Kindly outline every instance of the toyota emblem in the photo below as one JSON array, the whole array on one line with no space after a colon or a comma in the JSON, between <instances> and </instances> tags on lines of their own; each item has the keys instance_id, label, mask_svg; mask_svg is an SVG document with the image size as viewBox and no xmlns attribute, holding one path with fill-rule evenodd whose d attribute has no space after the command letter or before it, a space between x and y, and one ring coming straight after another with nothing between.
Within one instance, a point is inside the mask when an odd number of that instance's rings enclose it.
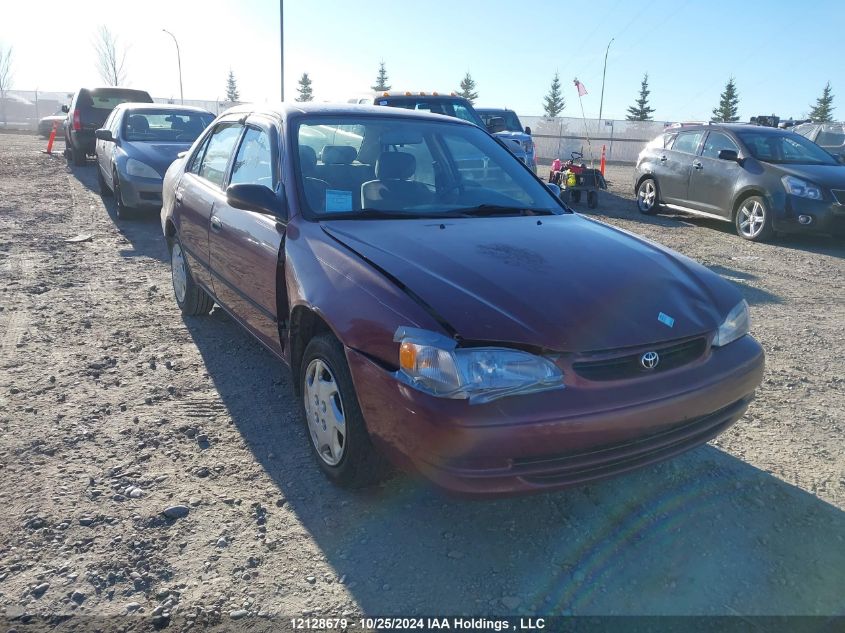
<instances>
[{"instance_id":1,"label":"toyota emblem","mask_svg":"<svg viewBox=\"0 0 845 633\"><path fill-rule=\"evenodd\" d=\"M650 370L656 368L660 361L658 353L653 351L651 351L642 355L640 361L641 365L646 369Z\"/></svg>"}]
</instances>

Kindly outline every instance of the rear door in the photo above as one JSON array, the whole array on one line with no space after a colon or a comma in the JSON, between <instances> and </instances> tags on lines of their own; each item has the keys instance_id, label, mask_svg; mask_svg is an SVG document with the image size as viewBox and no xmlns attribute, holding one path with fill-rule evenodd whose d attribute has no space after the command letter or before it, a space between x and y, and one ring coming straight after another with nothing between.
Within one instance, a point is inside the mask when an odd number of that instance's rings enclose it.
<instances>
[{"instance_id":1,"label":"rear door","mask_svg":"<svg viewBox=\"0 0 845 633\"><path fill-rule=\"evenodd\" d=\"M238 120L224 120L218 123L189 159L185 172L175 190L174 213L179 219L177 229L192 274L196 280L213 292L214 288L210 269L209 236L210 219L214 205L221 195L231 156L243 130L243 126Z\"/></svg>"},{"instance_id":2,"label":"rear door","mask_svg":"<svg viewBox=\"0 0 845 633\"><path fill-rule=\"evenodd\" d=\"M680 131L671 146L663 151L657 150L657 162L658 184L660 188L660 196L663 202L672 204L687 205L690 176L692 165L704 136L704 131L698 130Z\"/></svg>"},{"instance_id":3,"label":"rear door","mask_svg":"<svg viewBox=\"0 0 845 633\"><path fill-rule=\"evenodd\" d=\"M707 135L699 155L693 162L690 180L689 206L694 209L724 217L730 219L732 210L731 205L734 186L743 169L736 161L718 159L720 150L732 150L739 153L739 147L729 135L722 131L710 130Z\"/></svg>"},{"instance_id":4,"label":"rear door","mask_svg":"<svg viewBox=\"0 0 845 633\"><path fill-rule=\"evenodd\" d=\"M279 256L285 232L285 218L234 208L228 205L225 191L216 192L209 234L214 290L221 303L250 329L264 344L278 355L282 354L277 311L277 272L282 263ZM275 124L261 117L251 117L247 124L231 165L231 173L226 184L255 184L267 187L281 199L279 180L279 137Z\"/></svg>"}]
</instances>

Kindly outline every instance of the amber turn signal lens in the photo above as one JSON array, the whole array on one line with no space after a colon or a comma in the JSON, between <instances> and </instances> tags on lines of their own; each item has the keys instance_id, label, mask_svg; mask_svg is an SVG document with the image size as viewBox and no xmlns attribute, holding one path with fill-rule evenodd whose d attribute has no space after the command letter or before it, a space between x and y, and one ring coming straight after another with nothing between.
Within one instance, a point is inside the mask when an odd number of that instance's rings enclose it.
<instances>
[{"instance_id":1,"label":"amber turn signal lens","mask_svg":"<svg viewBox=\"0 0 845 633\"><path fill-rule=\"evenodd\" d=\"M411 343L403 342L400 347L399 355L400 367L405 370L413 370L416 363L417 347Z\"/></svg>"}]
</instances>

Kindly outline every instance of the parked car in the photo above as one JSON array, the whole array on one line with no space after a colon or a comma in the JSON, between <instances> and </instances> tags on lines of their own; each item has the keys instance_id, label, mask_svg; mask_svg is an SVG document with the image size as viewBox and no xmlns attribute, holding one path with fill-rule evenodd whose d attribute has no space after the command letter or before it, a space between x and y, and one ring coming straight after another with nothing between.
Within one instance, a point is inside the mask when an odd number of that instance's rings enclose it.
<instances>
[{"instance_id":1,"label":"parked car","mask_svg":"<svg viewBox=\"0 0 845 633\"><path fill-rule=\"evenodd\" d=\"M76 165L85 165L86 157L95 153L95 130L101 128L115 106L125 102L136 102L153 103L153 99L144 91L113 87L89 89L83 88L76 92L69 107L63 105L62 110L68 114L64 128L65 134L66 155Z\"/></svg>"},{"instance_id":2,"label":"parked car","mask_svg":"<svg viewBox=\"0 0 845 633\"><path fill-rule=\"evenodd\" d=\"M441 94L437 92L392 92L388 91L377 93L371 96L357 98L349 101L361 104L371 104L382 106L398 107L413 110L429 112L458 118L470 122L500 138L517 158L530 167L535 168L521 142L507 132L500 129L491 128L474 108L470 101L454 93L446 94Z\"/></svg>"},{"instance_id":3,"label":"parked car","mask_svg":"<svg viewBox=\"0 0 845 633\"><path fill-rule=\"evenodd\" d=\"M845 158L845 123L814 123L810 122L795 126L793 131L804 136L824 149L842 162Z\"/></svg>"},{"instance_id":4,"label":"parked car","mask_svg":"<svg viewBox=\"0 0 845 633\"><path fill-rule=\"evenodd\" d=\"M46 116L41 118L38 123L38 134L47 139L49 137L54 127L57 126L57 136L64 134L63 127L67 116L60 108L52 115Z\"/></svg>"},{"instance_id":5,"label":"parked car","mask_svg":"<svg viewBox=\"0 0 845 633\"><path fill-rule=\"evenodd\" d=\"M802 136L782 129L740 124L717 124L685 127L666 131L647 145L638 157L633 183L640 212L652 215L661 206L733 222L739 235L747 240L760 241L770 238L776 232L821 232L839 235L845 232L845 168L829 154Z\"/></svg>"},{"instance_id":6,"label":"parked car","mask_svg":"<svg viewBox=\"0 0 845 633\"><path fill-rule=\"evenodd\" d=\"M510 138L519 144L526 153L528 165L536 172L536 159L535 148L530 127L523 127L516 113L510 109L487 108L478 108L476 110L491 133L503 138Z\"/></svg>"},{"instance_id":7,"label":"parked car","mask_svg":"<svg viewBox=\"0 0 845 633\"><path fill-rule=\"evenodd\" d=\"M657 244L574 213L491 136L466 121L396 108L296 103L274 107L238 107L223 113L166 174L161 221L170 252L174 299L185 315L207 314L216 302L291 369L311 448L318 464L332 481L347 486L364 486L383 476L387 463L414 468L448 490L477 495L539 491L588 482L669 458L709 440L741 417L763 375L762 347L749 335L748 306L736 288L708 269ZM488 172L462 166L462 155L483 155ZM347 144L312 146L327 138L342 138ZM353 161L334 161L331 154L354 154ZM350 132L361 141L348 144Z\"/></svg>"},{"instance_id":8,"label":"parked car","mask_svg":"<svg viewBox=\"0 0 845 633\"><path fill-rule=\"evenodd\" d=\"M204 109L179 105L126 103L115 107L101 129L95 130L97 174L100 190L103 195L114 194L117 216L125 218L141 208L161 210L163 175L180 152L188 150L196 139L215 117L212 113Z\"/></svg>"}]
</instances>

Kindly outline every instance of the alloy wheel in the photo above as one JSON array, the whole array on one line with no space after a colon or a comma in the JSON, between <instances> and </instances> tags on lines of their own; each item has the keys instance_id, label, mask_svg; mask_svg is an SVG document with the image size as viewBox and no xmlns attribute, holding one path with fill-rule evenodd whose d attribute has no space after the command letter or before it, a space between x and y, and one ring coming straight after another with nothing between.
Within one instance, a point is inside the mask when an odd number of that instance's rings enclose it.
<instances>
[{"instance_id":1,"label":"alloy wheel","mask_svg":"<svg viewBox=\"0 0 845 633\"><path fill-rule=\"evenodd\" d=\"M648 212L652 210L656 203L656 196L657 194L655 184L651 179L645 181L639 186L637 202L640 212Z\"/></svg>"},{"instance_id":2,"label":"alloy wheel","mask_svg":"<svg viewBox=\"0 0 845 633\"><path fill-rule=\"evenodd\" d=\"M757 200L750 200L743 204L739 211L738 224L739 229L744 237L753 239L760 235L763 229L765 222L765 210L762 204Z\"/></svg>"},{"instance_id":3,"label":"alloy wheel","mask_svg":"<svg viewBox=\"0 0 845 633\"><path fill-rule=\"evenodd\" d=\"M320 358L315 358L309 364L305 372L304 391L303 395L308 426L312 441L319 456L328 466L337 466L345 454L347 433L344 408L338 384L328 364Z\"/></svg>"}]
</instances>

